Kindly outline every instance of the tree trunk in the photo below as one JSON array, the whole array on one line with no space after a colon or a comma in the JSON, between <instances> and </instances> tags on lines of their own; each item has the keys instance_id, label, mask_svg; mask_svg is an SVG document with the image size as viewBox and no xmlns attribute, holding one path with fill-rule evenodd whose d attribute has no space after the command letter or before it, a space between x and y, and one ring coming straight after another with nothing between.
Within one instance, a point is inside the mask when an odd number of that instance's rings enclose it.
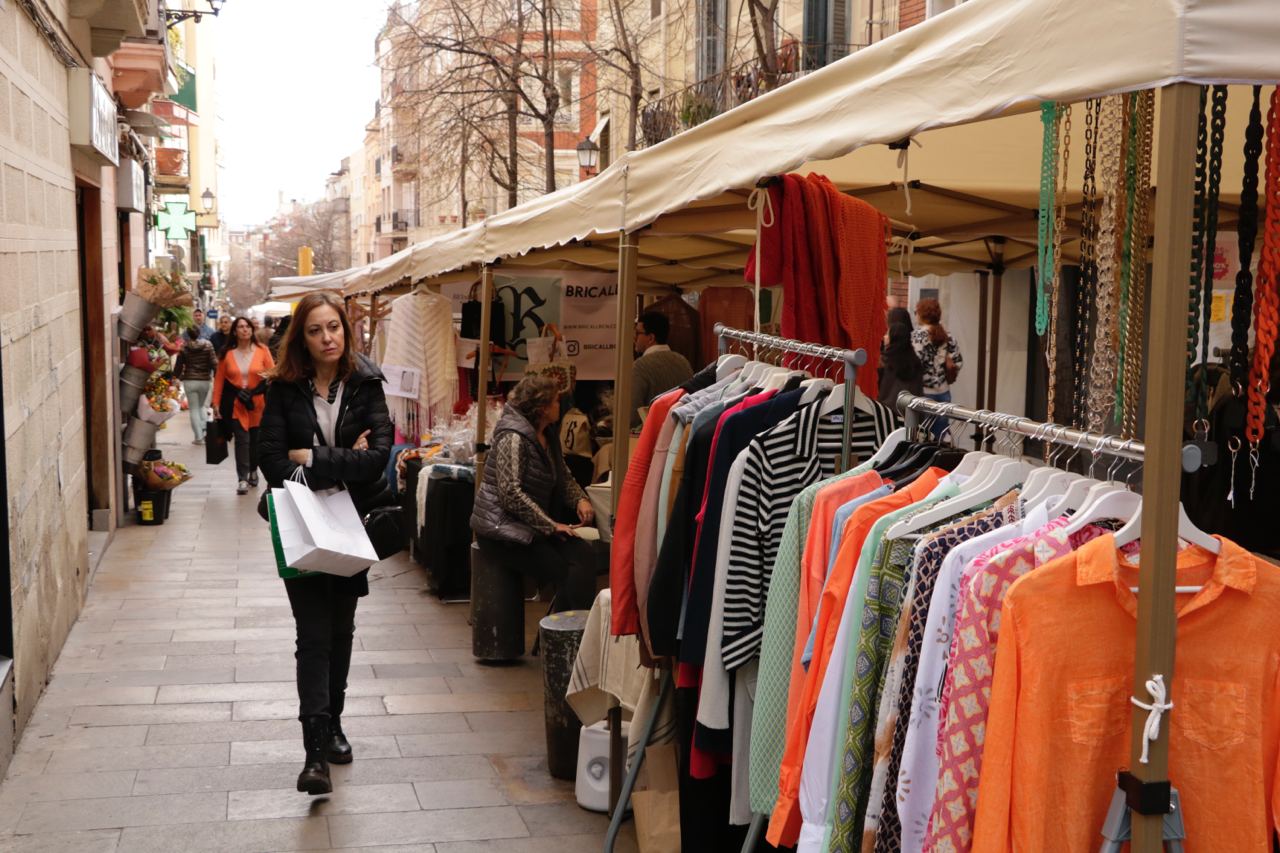
<instances>
[{"instance_id":1,"label":"tree trunk","mask_svg":"<svg viewBox=\"0 0 1280 853\"><path fill-rule=\"evenodd\" d=\"M548 113L543 122L544 165L546 174L545 179L545 193L555 192L557 188L555 136L555 127L554 114Z\"/></svg>"},{"instance_id":2,"label":"tree trunk","mask_svg":"<svg viewBox=\"0 0 1280 853\"><path fill-rule=\"evenodd\" d=\"M461 141L459 176L460 222L463 228L467 227L468 219L467 174L470 154L469 147L469 131L463 131Z\"/></svg>"},{"instance_id":3,"label":"tree trunk","mask_svg":"<svg viewBox=\"0 0 1280 853\"><path fill-rule=\"evenodd\" d=\"M627 151L637 150L638 142L638 132L643 92L642 70L640 64L632 59L630 66L630 84L628 98L628 132Z\"/></svg>"},{"instance_id":4,"label":"tree trunk","mask_svg":"<svg viewBox=\"0 0 1280 853\"><path fill-rule=\"evenodd\" d=\"M518 206L518 163L519 159L518 138L518 111L519 95L514 91L514 87L518 85L517 78L513 76L512 81L513 91L508 95L507 114L507 131L508 153L506 158L508 209Z\"/></svg>"}]
</instances>

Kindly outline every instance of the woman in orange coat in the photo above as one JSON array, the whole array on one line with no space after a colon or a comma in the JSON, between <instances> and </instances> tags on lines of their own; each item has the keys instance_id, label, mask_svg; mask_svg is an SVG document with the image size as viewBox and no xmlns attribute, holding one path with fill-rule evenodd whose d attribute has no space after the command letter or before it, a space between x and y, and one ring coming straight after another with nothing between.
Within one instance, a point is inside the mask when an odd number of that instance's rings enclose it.
<instances>
[{"instance_id":1,"label":"woman in orange coat","mask_svg":"<svg viewBox=\"0 0 1280 853\"><path fill-rule=\"evenodd\" d=\"M234 344L222 354L215 378L212 399L215 415L234 439L237 471L239 478L237 494L243 495L258 484L259 428L262 420L267 383L264 374L275 366L268 348L255 342L253 326L247 318L239 317L233 323L230 336Z\"/></svg>"}]
</instances>

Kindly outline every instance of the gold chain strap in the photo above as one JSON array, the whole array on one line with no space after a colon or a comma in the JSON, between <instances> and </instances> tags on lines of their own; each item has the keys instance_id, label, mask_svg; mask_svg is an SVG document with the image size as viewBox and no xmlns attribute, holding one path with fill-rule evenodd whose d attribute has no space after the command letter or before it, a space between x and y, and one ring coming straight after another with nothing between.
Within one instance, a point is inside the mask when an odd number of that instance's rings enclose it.
<instances>
[{"instance_id":1,"label":"gold chain strap","mask_svg":"<svg viewBox=\"0 0 1280 853\"><path fill-rule=\"evenodd\" d=\"M1143 333L1145 329L1145 311L1150 223L1151 174L1154 107L1154 91L1146 90L1138 94L1138 142L1134 221L1133 225L1131 270L1128 319L1126 338L1124 395L1122 402L1122 437L1136 438L1140 393Z\"/></svg>"},{"instance_id":2,"label":"gold chain strap","mask_svg":"<svg viewBox=\"0 0 1280 853\"><path fill-rule=\"evenodd\" d=\"M1048 384L1047 421L1056 421L1058 370L1058 330L1063 234L1065 229L1071 136L1072 132L1071 105L1067 104L1059 111L1055 126L1055 134L1060 132L1060 172L1055 178L1055 227L1054 231L1053 270L1041 272L1049 276L1048 286L1050 296L1047 359L1049 369ZM1046 443L1045 452L1047 461L1050 448Z\"/></svg>"},{"instance_id":3,"label":"gold chain strap","mask_svg":"<svg viewBox=\"0 0 1280 853\"><path fill-rule=\"evenodd\" d=\"M1109 96L1103 100L1099 123L1098 154L1102 202L1097 247L1098 269L1097 317L1088 392L1088 430L1099 433L1104 432L1108 415L1114 406L1114 392L1118 363L1118 330L1116 306L1118 292L1117 239L1117 213L1120 201L1123 131L1123 96Z\"/></svg>"}]
</instances>

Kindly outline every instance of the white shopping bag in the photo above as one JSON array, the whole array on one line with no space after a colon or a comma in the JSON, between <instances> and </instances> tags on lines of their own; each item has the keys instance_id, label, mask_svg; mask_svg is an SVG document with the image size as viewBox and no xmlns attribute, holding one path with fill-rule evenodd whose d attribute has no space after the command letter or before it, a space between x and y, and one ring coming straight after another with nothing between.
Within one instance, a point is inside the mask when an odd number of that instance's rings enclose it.
<instances>
[{"instance_id":1,"label":"white shopping bag","mask_svg":"<svg viewBox=\"0 0 1280 853\"><path fill-rule=\"evenodd\" d=\"M349 493L343 490L329 495L319 495L301 483L291 481L284 484L284 489L272 490L282 548L288 567L301 571L312 571L350 577L378 562L378 558ZM278 496L283 492L285 496L283 500Z\"/></svg>"}]
</instances>

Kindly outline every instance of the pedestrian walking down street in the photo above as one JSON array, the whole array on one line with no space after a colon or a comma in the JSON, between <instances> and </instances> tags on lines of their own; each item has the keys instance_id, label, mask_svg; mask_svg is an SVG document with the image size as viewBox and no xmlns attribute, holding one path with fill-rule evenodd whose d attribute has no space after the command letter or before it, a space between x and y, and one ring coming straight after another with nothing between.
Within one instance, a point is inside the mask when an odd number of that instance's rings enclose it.
<instances>
[{"instance_id":1,"label":"pedestrian walking down street","mask_svg":"<svg viewBox=\"0 0 1280 853\"><path fill-rule=\"evenodd\" d=\"M197 325L186 330L187 343L176 358L174 374L181 381L187 397L189 414L194 435L193 443L199 445L204 443L207 429L206 410L209 404L212 380L218 365L218 358L210 341L201 337L201 328Z\"/></svg>"},{"instance_id":2,"label":"pedestrian walking down street","mask_svg":"<svg viewBox=\"0 0 1280 853\"><path fill-rule=\"evenodd\" d=\"M332 294L309 294L298 305L295 319L282 339L280 364L271 371L262 430L262 467L270 488L279 488L301 468L308 487L323 494L345 487L361 516L396 501L385 474L394 436L382 384L383 376L375 364L354 350L351 326L341 301ZM351 577L317 574L283 580L296 624L296 677L306 759L296 789L314 795L333 790L327 763L346 764L354 758L341 724L354 635L354 617L358 598L369 594L368 570Z\"/></svg>"},{"instance_id":3,"label":"pedestrian walking down street","mask_svg":"<svg viewBox=\"0 0 1280 853\"><path fill-rule=\"evenodd\" d=\"M223 313L219 318L217 329L208 337L220 359L232 341L231 331L233 318L228 314Z\"/></svg>"},{"instance_id":4,"label":"pedestrian walking down street","mask_svg":"<svg viewBox=\"0 0 1280 853\"><path fill-rule=\"evenodd\" d=\"M263 399L267 386L266 374L276 365L269 350L254 341L254 332L251 321L241 316L233 322L231 332L232 345L219 361L212 392L215 417L232 426L231 433L234 440L237 472L239 479L237 493L243 495L258 484L259 450L259 430L263 417Z\"/></svg>"}]
</instances>

